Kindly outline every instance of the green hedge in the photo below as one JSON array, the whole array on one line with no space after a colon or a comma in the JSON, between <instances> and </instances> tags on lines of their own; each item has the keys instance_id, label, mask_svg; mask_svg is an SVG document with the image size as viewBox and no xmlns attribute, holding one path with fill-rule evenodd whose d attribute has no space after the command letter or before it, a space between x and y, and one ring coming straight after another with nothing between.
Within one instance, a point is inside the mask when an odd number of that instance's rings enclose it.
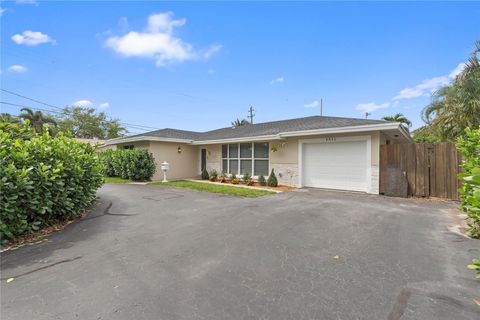
<instances>
[{"instance_id":1,"label":"green hedge","mask_svg":"<svg viewBox=\"0 0 480 320\"><path fill-rule=\"evenodd\" d=\"M468 214L468 231L470 235L475 238L480 238L480 128L472 130L468 127L465 131L465 136L458 139L456 145L463 157L463 172L459 175L463 182L461 189L460 187L461 197L461 208Z\"/></svg>"},{"instance_id":2,"label":"green hedge","mask_svg":"<svg viewBox=\"0 0 480 320\"><path fill-rule=\"evenodd\" d=\"M36 230L51 224L78 216L96 199L96 191L103 183L102 169L94 148L88 144L80 143L73 139L60 134L52 138L47 132L38 135L25 127L0 125L0 236L3 243L24 233Z\"/></svg>"},{"instance_id":3,"label":"green hedge","mask_svg":"<svg viewBox=\"0 0 480 320\"><path fill-rule=\"evenodd\" d=\"M126 150L108 150L101 153L101 157L104 168L104 175L111 177L119 177L136 181L143 181L150 180L156 170L155 161L153 155L146 150L142 149L130 149Z\"/></svg>"}]
</instances>

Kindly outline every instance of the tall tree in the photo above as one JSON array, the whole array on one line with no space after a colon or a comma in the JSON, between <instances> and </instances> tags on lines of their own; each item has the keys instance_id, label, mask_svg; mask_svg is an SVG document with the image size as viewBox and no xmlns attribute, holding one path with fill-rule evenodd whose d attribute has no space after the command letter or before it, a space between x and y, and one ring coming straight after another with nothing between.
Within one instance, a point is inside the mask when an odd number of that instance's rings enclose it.
<instances>
[{"instance_id":1,"label":"tall tree","mask_svg":"<svg viewBox=\"0 0 480 320\"><path fill-rule=\"evenodd\" d=\"M97 112L94 108L88 107L74 106L74 107L65 107L59 122L59 130L71 132L74 137L81 138L88 138L109 139L118 137L126 133L126 129L121 125L118 119L109 119L104 112Z\"/></svg>"},{"instance_id":2,"label":"tall tree","mask_svg":"<svg viewBox=\"0 0 480 320\"><path fill-rule=\"evenodd\" d=\"M249 124L249 122L245 119L240 120L238 117L235 121L231 122L232 126L234 127L238 127L243 126Z\"/></svg>"},{"instance_id":3,"label":"tall tree","mask_svg":"<svg viewBox=\"0 0 480 320\"><path fill-rule=\"evenodd\" d=\"M480 124L480 63L479 59L480 49L480 41L475 42L475 48L461 73L456 78L454 82L450 85L442 88L434 94L433 101L422 111L422 117L431 133L438 136L443 140L449 140L453 141L456 137L462 136L465 128L477 128Z\"/></svg>"},{"instance_id":4,"label":"tall tree","mask_svg":"<svg viewBox=\"0 0 480 320\"><path fill-rule=\"evenodd\" d=\"M384 120L394 122L399 122L404 124L408 126L409 127L411 127L412 124L410 120L407 118L401 113L397 113L397 114L390 116L386 116L382 118Z\"/></svg>"},{"instance_id":5,"label":"tall tree","mask_svg":"<svg viewBox=\"0 0 480 320\"><path fill-rule=\"evenodd\" d=\"M21 110L22 112L18 117L24 120L29 120L30 125L30 127L31 125L36 132L41 132L44 124L50 124L54 126L58 125L57 124L56 120L51 116L45 114L40 111L33 111L32 109L28 108L22 108Z\"/></svg>"},{"instance_id":6,"label":"tall tree","mask_svg":"<svg viewBox=\"0 0 480 320\"><path fill-rule=\"evenodd\" d=\"M0 122L13 123L21 123L21 119L19 117L11 115L12 114L6 113L1 113L0 116Z\"/></svg>"}]
</instances>

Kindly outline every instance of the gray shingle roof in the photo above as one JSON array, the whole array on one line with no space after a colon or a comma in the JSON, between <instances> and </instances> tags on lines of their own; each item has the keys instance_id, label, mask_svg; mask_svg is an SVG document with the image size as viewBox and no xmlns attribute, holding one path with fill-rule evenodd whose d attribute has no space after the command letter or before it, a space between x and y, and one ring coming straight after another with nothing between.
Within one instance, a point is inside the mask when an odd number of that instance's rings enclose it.
<instances>
[{"instance_id":1,"label":"gray shingle roof","mask_svg":"<svg viewBox=\"0 0 480 320\"><path fill-rule=\"evenodd\" d=\"M135 136L146 136L176 139L183 139L200 141L226 139L272 135L288 132L296 131L322 129L366 125L387 123L386 121L380 120L359 119L351 118L315 116L284 120L260 123L242 126L235 128L229 127L203 132L197 132L173 129L168 128L149 132Z\"/></svg>"}]
</instances>

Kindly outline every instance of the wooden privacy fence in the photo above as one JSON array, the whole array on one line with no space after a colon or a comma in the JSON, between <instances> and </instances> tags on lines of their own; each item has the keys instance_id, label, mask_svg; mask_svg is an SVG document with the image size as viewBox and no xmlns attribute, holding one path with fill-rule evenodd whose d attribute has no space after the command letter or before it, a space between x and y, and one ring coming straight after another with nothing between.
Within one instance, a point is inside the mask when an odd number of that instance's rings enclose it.
<instances>
[{"instance_id":1,"label":"wooden privacy fence","mask_svg":"<svg viewBox=\"0 0 480 320\"><path fill-rule=\"evenodd\" d=\"M429 144L397 144L381 145L380 150L380 193L384 193L389 183L398 183L395 181L389 181L389 175L387 175L387 168L398 168L405 173L408 184L408 195L422 197L436 197L457 200L459 199L459 194L457 190L460 185L457 175L460 171L461 157L453 143L449 142Z\"/></svg>"}]
</instances>

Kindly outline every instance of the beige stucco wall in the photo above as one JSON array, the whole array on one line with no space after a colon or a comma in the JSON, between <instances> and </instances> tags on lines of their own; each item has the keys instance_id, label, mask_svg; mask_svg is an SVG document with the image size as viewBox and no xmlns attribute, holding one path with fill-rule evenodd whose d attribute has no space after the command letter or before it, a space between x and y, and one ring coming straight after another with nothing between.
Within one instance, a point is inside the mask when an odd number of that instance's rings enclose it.
<instances>
[{"instance_id":1,"label":"beige stucco wall","mask_svg":"<svg viewBox=\"0 0 480 320\"><path fill-rule=\"evenodd\" d=\"M206 167L208 172L209 172L214 169L219 173L221 172L221 160L222 162L221 153L221 144L216 144L214 145L209 145L199 146L199 150L204 149L208 150L207 151L207 162ZM200 164L198 166L200 169Z\"/></svg>"},{"instance_id":2,"label":"beige stucco wall","mask_svg":"<svg viewBox=\"0 0 480 320\"><path fill-rule=\"evenodd\" d=\"M157 169L152 179L153 180L159 180L163 179L163 173L160 168L161 163L166 160L169 164L169 170L167 173L167 179L173 179L194 178L198 177L199 149L197 146L188 145L179 143L149 141L149 149L156 161ZM178 153L179 146L182 149L181 153Z\"/></svg>"},{"instance_id":3,"label":"beige stucco wall","mask_svg":"<svg viewBox=\"0 0 480 320\"><path fill-rule=\"evenodd\" d=\"M269 170L274 169L280 184L295 186L299 186L299 158L298 154L299 148L298 140L309 139L316 139L328 137L368 136L371 136L371 166L370 170L371 178L371 188L370 193L378 193L379 183L379 148L381 141L381 134L377 131L372 132L356 133L329 135L318 135L297 137L293 137L277 141L270 141L269 162ZM221 170L221 144L211 145L199 146L199 148L207 148L207 170L215 169L220 172ZM274 153L271 149L274 144L278 149ZM383 136L383 143L385 143Z\"/></svg>"}]
</instances>

